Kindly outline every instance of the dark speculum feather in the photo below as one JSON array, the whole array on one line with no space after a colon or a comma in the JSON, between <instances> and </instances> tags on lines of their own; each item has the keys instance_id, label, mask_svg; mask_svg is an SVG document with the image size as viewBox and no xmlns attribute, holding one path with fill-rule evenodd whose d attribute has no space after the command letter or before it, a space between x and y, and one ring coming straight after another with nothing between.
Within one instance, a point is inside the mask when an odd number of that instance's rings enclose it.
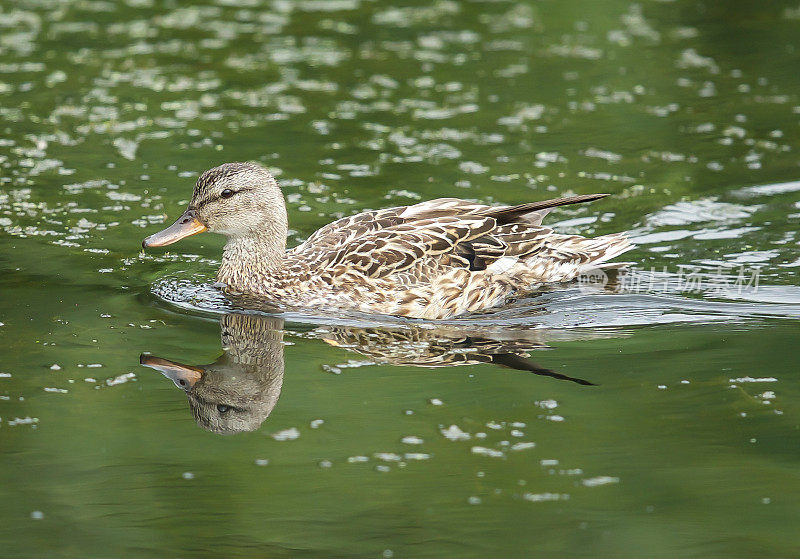
<instances>
[{"instance_id":1,"label":"dark speculum feather","mask_svg":"<svg viewBox=\"0 0 800 559\"><path fill-rule=\"evenodd\" d=\"M477 255L471 242L464 242L457 245L456 250L458 255L466 259L469 263L469 270L476 271L485 270L487 266L483 258Z\"/></svg>"}]
</instances>

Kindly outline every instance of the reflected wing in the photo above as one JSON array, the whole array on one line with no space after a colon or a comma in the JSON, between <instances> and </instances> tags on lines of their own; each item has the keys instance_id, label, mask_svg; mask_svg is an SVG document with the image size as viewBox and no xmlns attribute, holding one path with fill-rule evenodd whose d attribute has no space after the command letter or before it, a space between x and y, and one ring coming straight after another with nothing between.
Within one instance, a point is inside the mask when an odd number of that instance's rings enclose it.
<instances>
[{"instance_id":1,"label":"reflected wing","mask_svg":"<svg viewBox=\"0 0 800 559\"><path fill-rule=\"evenodd\" d=\"M495 339L468 335L446 336L427 330L413 328L402 330L364 328L324 327L314 332L327 343L365 356L375 363L388 363L393 365L435 368L487 363L584 385L594 385L586 380L567 376L540 366L528 359L531 351L549 347L543 343L528 339Z\"/></svg>"}]
</instances>

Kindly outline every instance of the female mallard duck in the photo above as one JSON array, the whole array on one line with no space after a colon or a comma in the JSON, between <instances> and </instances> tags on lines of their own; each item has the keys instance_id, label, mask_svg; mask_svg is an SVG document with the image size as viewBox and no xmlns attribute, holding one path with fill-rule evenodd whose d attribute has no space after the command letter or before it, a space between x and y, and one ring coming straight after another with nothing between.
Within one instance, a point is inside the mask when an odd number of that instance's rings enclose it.
<instances>
[{"instance_id":1,"label":"female mallard duck","mask_svg":"<svg viewBox=\"0 0 800 559\"><path fill-rule=\"evenodd\" d=\"M144 247L164 246L205 230L228 236L217 279L233 291L257 295L290 307L345 309L425 319L444 319L501 305L511 297L530 292L544 284L570 281L586 271L611 265L606 262L632 248L624 233L591 238L559 234L541 224L543 217L554 207L595 200L606 194L583 195L510 206L495 207L447 197L413 205L364 212L338 220L319 229L300 245L286 251L288 223L285 202L278 183L264 167L249 163L227 163L204 172L198 179L188 208L174 224L142 241Z\"/></svg>"}]
</instances>

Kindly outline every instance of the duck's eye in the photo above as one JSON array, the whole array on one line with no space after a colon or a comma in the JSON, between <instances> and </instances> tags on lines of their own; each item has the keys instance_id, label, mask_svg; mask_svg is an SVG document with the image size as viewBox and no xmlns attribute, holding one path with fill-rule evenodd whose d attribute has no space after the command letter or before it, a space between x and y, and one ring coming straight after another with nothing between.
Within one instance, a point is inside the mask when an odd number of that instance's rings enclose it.
<instances>
[{"instance_id":1,"label":"duck's eye","mask_svg":"<svg viewBox=\"0 0 800 559\"><path fill-rule=\"evenodd\" d=\"M221 192L221 196L223 199L227 199L231 197L235 193L233 190L229 189L225 189Z\"/></svg>"},{"instance_id":2,"label":"duck's eye","mask_svg":"<svg viewBox=\"0 0 800 559\"><path fill-rule=\"evenodd\" d=\"M225 414L231 409L230 406L228 406L223 404L219 404L215 407L217 407L217 411L221 414Z\"/></svg>"}]
</instances>

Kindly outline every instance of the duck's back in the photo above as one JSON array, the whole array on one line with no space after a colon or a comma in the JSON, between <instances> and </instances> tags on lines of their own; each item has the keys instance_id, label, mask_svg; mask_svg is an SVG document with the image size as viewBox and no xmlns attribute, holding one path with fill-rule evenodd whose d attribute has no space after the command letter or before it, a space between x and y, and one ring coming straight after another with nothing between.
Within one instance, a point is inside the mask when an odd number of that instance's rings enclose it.
<instances>
[{"instance_id":1,"label":"duck's back","mask_svg":"<svg viewBox=\"0 0 800 559\"><path fill-rule=\"evenodd\" d=\"M451 198L433 200L414 205L365 212L325 225L300 246L287 252L283 278L272 288L285 304L329 308L333 307L419 318L440 319L497 306L512 296L529 291L544 283L561 282L573 279L584 270L599 266L630 248L627 238L620 234L589 239L573 235L559 235L540 223L551 207L596 199L604 195L590 195L505 207L494 207Z\"/></svg>"}]
</instances>

